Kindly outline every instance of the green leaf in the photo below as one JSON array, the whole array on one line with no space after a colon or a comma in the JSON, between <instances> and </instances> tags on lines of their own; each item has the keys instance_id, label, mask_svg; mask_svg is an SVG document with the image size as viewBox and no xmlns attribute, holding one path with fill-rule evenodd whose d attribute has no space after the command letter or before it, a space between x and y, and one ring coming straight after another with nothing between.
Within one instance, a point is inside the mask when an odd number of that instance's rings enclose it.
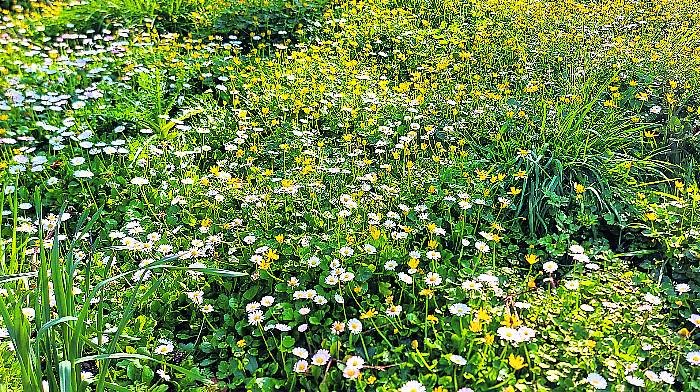
<instances>
[{"instance_id":1,"label":"green leaf","mask_svg":"<svg viewBox=\"0 0 700 392\"><path fill-rule=\"evenodd\" d=\"M257 370L259 366L257 361L255 357L251 355L247 355L247 360L244 368L250 372L250 374L254 374L256 370Z\"/></svg>"},{"instance_id":2,"label":"green leaf","mask_svg":"<svg viewBox=\"0 0 700 392\"><path fill-rule=\"evenodd\" d=\"M295 339L290 336L285 336L282 340L282 346L287 349L291 349L295 344Z\"/></svg>"},{"instance_id":3,"label":"green leaf","mask_svg":"<svg viewBox=\"0 0 700 392\"><path fill-rule=\"evenodd\" d=\"M372 271L368 268L363 266L358 269L356 275L355 279L356 281L361 283L367 281L372 275Z\"/></svg>"},{"instance_id":4,"label":"green leaf","mask_svg":"<svg viewBox=\"0 0 700 392\"><path fill-rule=\"evenodd\" d=\"M255 297L255 296L260 288L257 286L253 286L247 290L243 293L243 298L247 300L250 300Z\"/></svg>"},{"instance_id":5,"label":"green leaf","mask_svg":"<svg viewBox=\"0 0 700 392\"><path fill-rule=\"evenodd\" d=\"M60 391L63 392L73 392L72 383L72 374L73 366L70 361L63 361L59 363L59 369Z\"/></svg>"},{"instance_id":6,"label":"green leaf","mask_svg":"<svg viewBox=\"0 0 700 392\"><path fill-rule=\"evenodd\" d=\"M35 277L38 275L37 272L29 272L27 273L22 273L7 275L0 276L0 284L2 284L19 280L31 277Z\"/></svg>"},{"instance_id":7,"label":"green leaf","mask_svg":"<svg viewBox=\"0 0 700 392\"><path fill-rule=\"evenodd\" d=\"M65 316L60 318L52 320L44 324L39 330L37 334L37 338L40 338L42 335L44 333L50 328L56 325L66 322L73 321L77 321L78 319L77 317L71 316Z\"/></svg>"},{"instance_id":8,"label":"green leaf","mask_svg":"<svg viewBox=\"0 0 700 392\"><path fill-rule=\"evenodd\" d=\"M155 374L151 368L147 366L144 366L142 370L141 379L142 382L147 384L151 382L153 379Z\"/></svg>"}]
</instances>

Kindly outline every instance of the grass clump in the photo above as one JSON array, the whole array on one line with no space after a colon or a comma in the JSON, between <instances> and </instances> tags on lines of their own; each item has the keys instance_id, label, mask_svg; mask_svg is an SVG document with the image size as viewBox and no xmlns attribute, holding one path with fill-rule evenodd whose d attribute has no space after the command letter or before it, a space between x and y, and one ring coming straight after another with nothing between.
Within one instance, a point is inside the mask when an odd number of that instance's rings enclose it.
<instances>
[{"instance_id":1,"label":"grass clump","mask_svg":"<svg viewBox=\"0 0 700 392\"><path fill-rule=\"evenodd\" d=\"M540 2L371 0L367 1L196 1L140 2L111 0L58 3L4 13L0 74L0 189L6 200L2 220L1 339L0 381L7 390L144 390L497 391L534 390L696 390L700 364L698 295L697 168L698 87L697 6L689 0L650 3L547 1Z\"/></svg>"}]
</instances>

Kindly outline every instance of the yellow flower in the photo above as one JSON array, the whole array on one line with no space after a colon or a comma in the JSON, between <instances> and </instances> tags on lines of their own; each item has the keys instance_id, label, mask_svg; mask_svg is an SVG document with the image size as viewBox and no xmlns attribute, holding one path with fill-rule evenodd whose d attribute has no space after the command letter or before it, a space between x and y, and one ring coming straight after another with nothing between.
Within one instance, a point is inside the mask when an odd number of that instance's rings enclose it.
<instances>
[{"instance_id":1,"label":"yellow flower","mask_svg":"<svg viewBox=\"0 0 700 392\"><path fill-rule=\"evenodd\" d=\"M413 269L417 268L418 264L419 264L419 260L414 258L411 258L408 263L408 266Z\"/></svg>"},{"instance_id":2,"label":"yellow flower","mask_svg":"<svg viewBox=\"0 0 700 392\"><path fill-rule=\"evenodd\" d=\"M577 194L581 194L585 192L585 188L582 184L576 183L574 187Z\"/></svg>"},{"instance_id":3,"label":"yellow flower","mask_svg":"<svg viewBox=\"0 0 700 392\"><path fill-rule=\"evenodd\" d=\"M360 319L362 320L371 318L375 316L377 312L375 309L369 309L369 310L365 312L360 315Z\"/></svg>"},{"instance_id":4,"label":"yellow flower","mask_svg":"<svg viewBox=\"0 0 700 392\"><path fill-rule=\"evenodd\" d=\"M484 343L488 345L492 345L494 343L495 339L495 335L488 333L486 333L484 337Z\"/></svg>"},{"instance_id":5,"label":"yellow flower","mask_svg":"<svg viewBox=\"0 0 700 392\"><path fill-rule=\"evenodd\" d=\"M236 343L239 348L242 348L246 346L246 341L243 339L241 339L236 342L238 343Z\"/></svg>"},{"instance_id":6,"label":"yellow flower","mask_svg":"<svg viewBox=\"0 0 700 392\"><path fill-rule=\"evenodd\" d=\"M278 234L280 235L275 236L275 238L278 243L282 243L284 240L284 235L282 234Z\"/></svg>"},{"instance_id":7,"label":"yellow flower","mask_svg":"<svg viewBox=\"0 0 700 392\"><path fill-rule=\"evenodd\" d=\"M426 319L426 320L431 322L433 323L437 323L439 320L436 316L432 315L428 315Z\"/></svg>"},{"instance_id":8,"label":"yellow flower","mask_svg":"<svg viewBox=\"0 0 700 392\"><path fill-rule=\"evenodd\" d=\"M523 357L519 355L515 356L515 355L511 353L508 359L509 364L513 369L517 371L527 366Z\"/></svg>"},{"instance_id":9,"label":"yellow flower","mask_svg":"<svg viewBox=\"0 0 700 392\"><path fill-rule=\"evenodd\" d=\"M512 315L508 313L506 313L505 312L503 321L500 323L504 326L507 326L512 328L516 328L521 325L522 325L522 322L517 315Z\"/></svg>"},{"instance_id":10,"label":"yellow flower","mask_svg":"<svg viewBox=\"0 0 700 392\"><path fill-rule=\"evenodd\" d=\"M686 328L682 328L682 329L678 331L678 335L682 336L682 337L686 338L690 336L690 331Z\"/></svg>"},{"instance_id":11,"label":"yellow flower","mask_svg":"<svg viewBox=\"0 0 700 392\"><path fill-rule=\"evenodd\" d=\"M491 317L486 309L482 308L478 310L476 319L487 322L491 320Z\"/></svg>"},{"instance_id":12,"label":"yellow flower","mask_svg":"<svg viewBox=\"0 0 700 392\"><path fill-rule=\"evenodd\" d=\"M375 376L371 375L366 380L367 384L371 384L370 385L375 383L377 379Z\"/></svg>"},{"instance_id":13,"label":"yellow flower","mask_svg":"<svg viewBox=\"0 0 700 392\"><path fill-rule=\"evenodd\" d=\"M532 265L538 262L539 261L539 257L537 255L533 254L529 254L525 256L525 260L528 264Z\"/></svg>"},{"instance_id":14,"label":"yellow flower","mask_svg":"<svg viewBox=\"0 0 700 392\"><path fill-rule=\"evenodd\" d=\"M378 239L381 234L381 230L378 228L374 226L370 226L369 229L370 234L373 239L376 240Z\"/></svg>"},{"instance_id":15,"label":"yellow flower","mask_svg":"<svg viewBox=\"0 0 700 392\"><path fill-rule=\"evenodd\" d=\"M477 320L472 320L470 323L469 327L470 331L476 333L482 331L482 324Z\"/></svg>"},{"instance_id":16,"label":"yellow flower","mask_svg":"<svg viewBox=\"0 0 700 392\"><path fill-rule=\"evenodd\" d=\"M658 216L657 214L653 212L648 212L650 213L646 213L645 216L647 219L648 220L653 222L653 221L657 220Z\"/></svg>"},{"instance_id":17,"label":"yellow flower","mask_svg":"<svg viewBox=\"0 0 700 392\"><path fill-rule=\"evenodd\" d=\"M431 289L423 288L419 293L419 295L423 296L430 297L434 294L434 291Z\"/></svg>"},{"instance_id":18,"label":"yellow flower","mask_svg":"<svg viewBox=\"0 0 700 392\"><path fill-rule=\"evenodd\" d=\"M505 230L504 229L502 225L496 222L492 222L490 226L493 230L500 232Z\"/></svg>"},{"instance_id":19,"label":"yellow flower","mask_svg":"<svg viewBox=\"0 0 700 392\"><path fill-rule=\"evenodd\" d=\"M274 249L268 249L265 255L268 261L272 261L277 260L279 259L279 255L277 253Z\"/></svg>"}]
</instances>

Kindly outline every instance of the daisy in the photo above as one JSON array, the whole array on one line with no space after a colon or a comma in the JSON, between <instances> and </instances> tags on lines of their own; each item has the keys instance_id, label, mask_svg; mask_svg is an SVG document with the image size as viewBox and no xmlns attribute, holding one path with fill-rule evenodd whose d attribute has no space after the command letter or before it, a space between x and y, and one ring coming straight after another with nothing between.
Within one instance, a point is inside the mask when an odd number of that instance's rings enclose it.
<instances>
[{"instance_id":1,"label":"daisy","mask_svg":"<svg viewBox=\"0 0 700 392\"><path fill-rule=\"evenodd\" d=\"M309 366L307 361L302 359L296 362L294 366L294 371L297 373L303 373L307 372Z\"/></svg>"},{"instance_id":2,"label":"daisy","mask_svg":"<svg viewBox=\"0 0 700 392\"><path fill-rule=\"evenodd\" d=\"M130 182L134 185L141 186L148 184L149 184L149 180L147 178L139 177L133 177Z\"/></svg>"},{"instance_id":3,"label":"daisy","mask_svg":"<svg viewBox=\"0 0 700 392\"><path fill-rule=\"evenodd\" d=\"M389 317L394 317L398 316L401 312L402 310L402 306L400 305L391 305L387 308L386 313Z\"/></svg>"},{"instance_id":4,"label":"daisy","mask_svg":"<svg viewBox=\"0 0 700 392\"><path fill-rule=\"evenodd\" d=\"M405 383L399 390L399 392L426 392L426 388L420 382L413 380Z\"/></svg>"},{"instance_id":5,"label":"daisy","mask_svg":"<svg viewBox=\"0 0 700 392\"><path fill-rule=\"evenodd\" d=\"M308 351L305 349L301 347L295 347L292 351L292 353L296 356L300 358L305 359L308 357Z\"/></svg>"},{"instance_id":6,"label":"daisy","mask_svg":"<svg viewBox=\"0 0 700 392\"><path fill-rule=\"evenodd\" d=\"M92 178L94 175L91 171L87 170L78 170L73 173L76 178Z\"/></svg>"},{"instance_id":7,"label":"daisy","mask_svg":"<svg viewBox=\"0 0 700 392\"><path fill-rule=\"evenodd\" d=\"M452 304L449 308L450 313L457 316L461 317L467 315L471 310L471 308L466 305L462 303L454 303L456 304Z\"/></svg>"},{"instance_id":8,"label":"daisy","mask_svg":"<svg viewBox=\"0 0 700 392\"><path fill-rule=\"evenodd\" d=\"M339 335L344 332L345 328L345 323L338 321L333 322L333 323L331 327L331 332L336 335Z\"/></svg>"},{"instance_id":9,"label":"daisy","mask_svg":"<svg viewBox=\"0 0 700 392\"><path fill-rule=\"evenodd\" d=\"M251 312L248 316L248 320L249 324L253 325L257 325L261 324L264 319L263 312L259 310L258 310Z\"/></svg>"},{"instance_id":10,"label":"daisy","mask_svg":"<svg viewBox=\"0 0 700 392\"><path fill-rule=\"evenodd\" d=\"M644 385L644 380L641 378L631 375L627 375L625 378L627 382L634 386L641 387L645 386Z\"/></svg>"},{"instance_id":11,"label":"daisy","mask_svg":"<svg viewBox=\"0 0 700 392\"><path fill-rule=\"evenodd\" d=\"M501 339L511 342L516 343L521 341L522 337L518 331L512 328L506 327L500 327L497 331L498 334Z\"/></svg>"},{"instance_id":12,"label":"daisy","mask_svg":"<svg viewBox=\"0 0 700 392\"><path fill-rule=\"evenodd\" d=\"M394 260L388 260L384 265L384 267L386 270L393 271L398 265L398 263Z\"/></svg>"},{"instance_id":13,"label":"daisy","mask_svg":"<svg viewBox=\"0 0 700 392\"><path fill-rule=\"evenodd\" d=\"M700 315L696 314L692 314L689 318L688 321L689 321L696 326L694 327L700 327Z\"/></svg>"},{"instance_id":14,"label":"daisy","mask_svg":"<svg viewBox=\"0 0 700 392\"><path fill-rule=\"evenodd\" d=\"M449 356L449 360L455 364L461 366L466 365L467 362L465 358L459 355L454 355L454 354Z\"/></svg>"},{"instance_id":15,"label":"daisy","mask_svg":"<svg viewBox=\"0 0 700 392\"><path fill-rule=\"evenodd\" d=\"M353 367L358 369L362 369L365 363L364 359L358 356L351 356L346 362L346 366L349 367Z\"/></svg>"},{"instance_id":16,"label":"daisy","mask_svg":"<svg viewBox=\"0 0 700 392\"><path fill-rule=\"evenodd\" d=\"M328 362L330 358L330 354L328 350L322 349L315 353L311 359L311 363L314 365L318 366L322 366L326 364Z\"/></svg>"},{"instance_id":17,"label":"daisy","mask_svg":"<svg viewBox=\"0 0 700 392\"><path fill-rule=\"evenodd\" d=\"M431 286L437 286L441 284L442 282L442 277L438 274L433 272L429 272L425 277L425 281L426 285Z\"/></svg>"},{"instance_id":18,"label":"daisy","mask_svg":"<svg viewBox=\"0 0 700 392\"><path fill-rule=\"evenodd\" d=\"M426 252L426 257L431 260L439 260L441 257L441 253L436 251L430 251Z\"/></svg>"},{"instance_id":19,"label":"daisy","mask_svg":"<svg viewBox=\"0 0 700 392\"><path fill-rule=\"evenodd\" d=\"M689 285L684 283L680 283L675 286L675 288L678 294L682 294L686 293L690 291L690 287Z\"/></svg>"},{"instance_id":20,"label":"daisy","mask_svg":"<svg viewBox=\"0 0 700 392\"><path fill-rule=\"evenodd\" d=\"M660 380L670 385L675 383L675 377L670 372L666 371L660 371L659 376Z\"/></svg>"},{"instance_id":21,"label":"daisy","mask_svg":"<svg viewBox=\"0 0 700 392\"><path fill-rule=\"evenodd\" d=\"M408 285L411 285L413 282L413 278L409 275L405 273L401 272L398 275L399 280Z\"/></svg>"},{"instance_id":22,"label":"daisy","mask_svg":"<svg viewBox=\"0 0 700 392\"><path fill-rule=\"evenodd\" d=\"M190 300L194 303L198 305L202 305L204 297L203 299L204 292L200 290L198 291L188 292L187 295Z\"/></svg>"},{"instance_id":23,"label":"daisy","mask_svg":"<svg viewBox=\"0 0 700 392\"><path fill-rule=\"evenodd\" d=\"M174 348L172 344L162 344L157 347L154 351L157 354L162 355L166 355L170 353L174 350Z\"/></svg>"},{"instance_id":24,"label":"daisy","mask_svg":"<svg viewBox=\"0 0 700 392\"><path fill-rule=\"evenodd\" d=\"M346 366L344 370L343 371L343 376L348 379L352 380L357 379L360 375L360 369L350 366Z\"/></svg>"},{"instance_id":25,"label":"daisy","mask_svg":"<svg viewBox=\"0 0 700 392\"><path fill-rule=\"evenodd\" d=\"M273 305L275 300L274 297L270 296L265 296L261 299L260 303L262 306L269 307Z\"/></svg>"},{"instance_id":26,"label":"daisy","mask_svg":"<svg viewBox=\"0 0 700 392\"><path fill-rule=\"evenodd\" d=\"M527 327L521 327L518 329L518 333L520 334L523 341L529 341L536 336L536 332L534 329Z\"/></svg>"},{"instance_id":27,"label":"daisy","mask_svg":"<svg viewBox=\"0 0 700 392\"><path fill-rule=\"evenodd\" d=\"M585 249L581 246L577 244L575 244L570 246L569 250L572 255L575 254L583 254L585 251Z\"/></svg>"},{"instance_id":28,"label":"daisy","mask_svg":"<svg viewBox=\"0 0 700 392\"><path fill-rule=\"evenodd\" d=\"M577 290L579 287L579 281L577 280L573 280L571 281L566 281L564 284L565 288L569 290Z\"/></svg>"},{"instance_id":29,"label":"daisy","mask_svg":"<svg viewBox=\"0 0 700 392\"><path fill-rule=\"evenodd\" d=\"M700 365L700 351L691 351L686 354L686 360L692 365L696 366Z\"/></svg>"},{"instance_id":30,"label":"daisy","mask_svg":"<svg viewBox=\"0 0 700 392\"><path fill-rule=\"evenodd\" d=\"M340 248L339 253L341 256L346 257L350 257L354 254L354 250L350 247L345 246L345 247Z\"/></svg>"},{"instance_id":31,"label":"daisy","mask_svg":"<svg viewBox=\"0 0 700 392\"><path fill-rule=\"evenodd\" d=\"M170 375L167 374L164 369L159 369L156 373L166 382L171 380L171 379Z\"/></svg>"},{"instance_id":32,"label":"daisy","mask_svg":"<svg viewBox=\"0 0 700 392\"><path fill-rule=\"evenodd\" d=\"M558 269L558 265L554 262L552 261L548 261L543 264L543 268L545 272L549 273L553 273L554 272Z\"/></svg>"},{"instance_id":33,"label":"daisy","mask_svg":"<svg viewBox=\"0 0 700 392\"><path fill-rule=\"evenodd\" d=\"M644 372L644 376L648 379L653 382L659 382L661 381L658 374L650 370L647 370Z\"/></svg>"},{"instance_id":34,"label":"daisy","mask_svg":"<svg viewBox=\"0 0 700 392\"><path fill-rule=\"evenodd\" d=\"M484 253L484 254L489 252L490 251L490 247L484 242L482 241L478 241L475 243L475 247L479 252Z\"/></svg>"},{"instance_id":35,"label":"daisy","mask_svg":"<svg viewBox=\"0 0 700 392\"><path fill-rule=\"evenodd\" d=\"M474 281L469 280L465 280L467 281L462 282L461 286L465 291L472 290L479 290L483 287L482 283Z\"/></svg>"},{"instance_id":36,"label":"daisy","mask_svg":"<svg viewBox=\"0 0 700 392\"><path fill-rule=\"evenodd\" d=\"M362 324L358 319L354 318L349 320L348 320L347 324L349 331L353 334L357 334L361 333L363 328Z\"/></svg>"},{"instance_id":37,"label":"daisy","mask_svg":"<svg viewBox=\"0 0 700 392\"><path fill-rule=\"evenodd\" d=\"M600 375L600 374L595 373L591 373L586 377L585 381L589 383L591 385L596 389L603 389L607 388L607 380Z\"/></svg>"}]
</instances>

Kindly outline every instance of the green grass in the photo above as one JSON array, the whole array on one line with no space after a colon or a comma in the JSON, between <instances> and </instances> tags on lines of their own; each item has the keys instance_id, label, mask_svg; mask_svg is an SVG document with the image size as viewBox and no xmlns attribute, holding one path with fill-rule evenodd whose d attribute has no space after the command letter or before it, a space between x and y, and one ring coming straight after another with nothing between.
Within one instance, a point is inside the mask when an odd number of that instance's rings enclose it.
<instances>
[{"instance_id":1,"label":"green grass","mask_svg":"<svg viewBox=\"0 0 700 392\"><path fill-rule=\"evenodd\" d=\"M59 391L273 390L368 391L465 391L565 390L632 389L641 381L647 390L695 390L697 374L698 277L697 186L698 81L697 6L694 2L664 0L654 3L544 1L540 2L371 0L367 1L92 1L55 4L5 12L6 46L0 54L0 175L5 213L0 221L2 284L8 295L0 297L2 349L0 383L7 389L40 391L44 382Z\"/></svg>"}]
</instances>

